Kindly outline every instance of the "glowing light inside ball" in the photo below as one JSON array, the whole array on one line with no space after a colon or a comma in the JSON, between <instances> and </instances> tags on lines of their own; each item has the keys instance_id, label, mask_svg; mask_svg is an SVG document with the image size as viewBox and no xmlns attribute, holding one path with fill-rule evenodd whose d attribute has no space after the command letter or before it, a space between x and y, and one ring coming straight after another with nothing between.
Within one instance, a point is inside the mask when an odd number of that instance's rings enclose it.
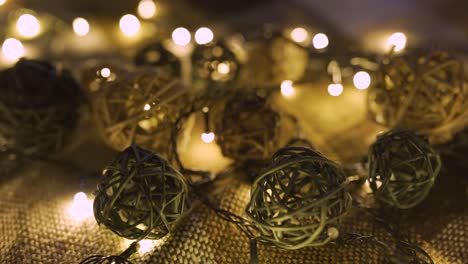
<instances>
[{"instance_id":1,"label":"glowing light inside ball","mask_svg":"<svg viewBox=\"0 0 468 264\"><path fill-rule=\"evenodd\" d=\"M191 38L191 34L190 33L186 28L180 27L178 28L176 28L172 33L172 38L175 44L179 45L180 46L184 46L190 43Z\"/></svg>"},{"instance_id":2,"label":"glowing light inside ball","mask_svg":"<svg viewBox=\"0 0 468 264\"><path fill-rule=\"evenodd\" d=\"M326 35L322 33L317 33L313 38L313 45L315 49L321 49L325 48L329 45L329 41L327 36Z\"/></svg>"},{"instance_id":3,"label":"glowing light inside ball","mask_svg":"<svg viewBox=\"0 0 468 264\"><path fill-rule=\"evenodd\" d=\"M328 93L333 96L338 96L342 94L343 90L343 86L340 84L330 84L328 87Z\"/></svg>"},{"instance_id":4,"label":"glowing light inside ball","mask_svg":"<svg viewBox=\"0 0 468 264\"><path fill-rule=\"evenodd\" d=\"M100 75L104 78L109 78L111 75L111 70L108 68L102 68L100 72Z\"/></svg>"},{"instance_id":5,"label":"glowing light inside ball","mask_svg":"<svg viewBox=\"0 0 468 264\"><path fill-rule=\"evenodd\" d=\"M402 50L404 49L406 45L407 39L404 33L398 32L397 32L393 34L388 38L387 43L390 48L394 46L393 50L397 52Z\"/></svg>"},{"instance_id":6,"label":"glowing light inside ball","mask_svg":"<svg viewBox=\"0 0 468 264\"><path fill-rule=\"evenodd\" d=\"M308 33L307 30L301 27L296 27L298 28L293 29L290 34L291 38L296 42L300 43L306 41L308 37Z\"/></svg>"},{"instance_id":7,"label":"glowing light inside ball","mask_svg":"<svg viewBox=\"0 0 468 264\"><path fill-rule=\"evenodd\" d=\"M201 27L203 28L199 28L195 33L195 39L196 43L201 45L209 43L213 40L214 36L212 30L206 27Z\"/></svg>"},{"instance_id":8,"label":"glowing light inside ball","mask_svg":"<svg viewBox=\"0 0 468 264\"><path fill-rule=\"evenodd\" d=\"M229 64L225 63L219 63L217 66L217 71L222 74L228 74L230 72L230 68Z\"/></svg>"},{"instance_id":9,"label":"glowing light inside ball","mask_svg":"<svg viewBox=\"0 0 468 264\"><path fill-rule=\"evenodd\" d=\"M281 84L281 93L285 96L290 96L294 94L293 82L290 80L284 80Z\"/></svg>"},{"instance_id":10,"label":"glowing light inside ball","mask_svg":"<svg viewBox=\"0 0 468 264\"><path fill-rule=\"evenodd\" d=\"M93 215L93 207L92 203L88 198L86 194L82 192L77 192L79 193L75 194L73 202L68 212L78 220L83 220Z\"/></svg>"},{"instance_id":11,"label":"glowing light inside ball","mask_svg":"<svg viewBox=\"0 0 468 264\"><path fill-rule=\"evenodd\" d=\"M156 13L156 4L151 0L143 0L139 2L138 9L138 13L141 18L146 19L153 18Z\"/></svg>"},{"instance_id":12,"label":"glowing light inside ball","mask_svg":"<svg viewBox=\"0 0 468 264\"><path fill-rule=\"evenodd\" d=\"M17 28L20 35L27 38L32 38L38 35L40 31L40 25L38 19L34 16L30 14L25 14L20 16L17 22Z\"/></svg>"},{"instance_id":13,"label":"glowing light inside ball","mask_svg":"<svg viewBox=\"0 0 468 264\"><path fill-rule=\"evenodd\" d=\"M138 18L133 15L129 14L125 15L120 19L120 28L122 32L126 35L130 36L135 35L137 34L140 28L140 23L138 19Z\"/></svg>"},{"instance_id":14,"label":"glowing light inside ball","mask_svg":"<svg viewBox=\"0 0 468 264\"><path fill-rule=\"evenodd\" d=\"M203 133L201 136L202 141L206 143L210 143L213 142L214 138L215 138L215 134L212 132L208 132L210 133Z\"/></svg>"},{"instance_id":15,"label":"glowing light inside ball","mask_svg":"<svg viewBox=\"0 0 468 264\"><path fill-rule=\"evenodd\" d=\"M371 78L369 74L368 73L364 71L360 71L355 74L353 78L353 82L356 88L360 90L362 90L366 89L370 86L371 82Z\"/></svg>"},{"instance_id":16,"label":"glowing light inside ball","mask_svg":"<svg viewBox=\"0 0 468 264\"><path fill-rule=\"evenodd\" d=\"M5 40L2 46L2 51L5 57L8 59L13 61L18 59L22 57L24 53L24 48L22 44L19 40L12 38L10 38Z\"/></svg>"},{"instance_id":17,"label":"glowing light inside ball","mask_svg":"<svg viewBox=\"0 0 468 264\"><path fill-rule=\"evenodd\" d=\"M76 35L81 36L85 36L89 33L90 27L90 26L87 20L83 18L79 17L73 20L73 29Z\"/></svg>"}]
</instances>

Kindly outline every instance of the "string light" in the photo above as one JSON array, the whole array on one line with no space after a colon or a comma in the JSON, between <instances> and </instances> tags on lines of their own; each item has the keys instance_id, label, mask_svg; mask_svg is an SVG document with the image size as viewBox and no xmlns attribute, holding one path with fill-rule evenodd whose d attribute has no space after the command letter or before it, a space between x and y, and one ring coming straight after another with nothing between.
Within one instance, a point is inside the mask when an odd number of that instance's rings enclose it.
<instances>
[{"instance_id":1,"label":"string light","mask_svg":"<svg viewBox=\"0 0 468 264\"><path fill-rule=\"evenodd\" d=\"M100 75L104 78L109 78L111 75L111 70L108 68L102 68L100 72Z\"/></svg>"},{"instance_id":2,"label":"string light","mask_svg":"<svg viewBox=\"0 0 468 264\"><path fill-rule=\"evenodd\" d=\"M6 0L0 0L0 6L4 5L6 2Z\"/></svg>"},{"instance_id":3,"label":"string light","mask_svg":"<svg viewBox=\"0 0 468 264\"><path fill-rule=\"evenodd\" d=\"M140 28L140 23L138 19L138 18L133 15L129 14L125 15L120 19L120 27L122 32L126 35L131 36L137 34Z\"/></svg>"},{"instance_id":4,"label":"string light","mask_svg":"<svg viewBox=\"0 0 468 264\"><path fill-rule=\"evenodd\" d=\"M201 45L209 43L213 40L214 36L212 30L206 27L202 27L197 30L195 34L195 41L199 44Z\"/></svg>"},{"instance_id":5,"label":"string light","mask_svg":"<svg viewBox=\"0 0 468 264\"><path fill-rule=\"evenodd\" d=\"M82 192L79 192L75 194L74 198L73 203L70 208L69 213L73 216L78 220L83 220L93 215L93 207L92 203L88 198L86 194Z\"/></svg>"},{"instance_id":6,"label":"string light","mask_svg":"<svg viewBox=\"0 0 468 264\"><path fill-rule=\"evenodd\" d=\"M139 248L138 250L140 254L143 254L151 250L153 246L153 242L154 241L145 239L138 242L139 246Z\"/></svg>"},{"instance_id":7,"label":"string light","mask_svg":"<svg viewBox=\"0 0 468 264\"><path fill-rule=\"evenodd\" d=\"M328 87L328 93L333 96L338 96L342 94L343 90L343 86L340 84L330 84Z\"/></svg>"},{"instance_id":8,"label":"string light","mask_svg":"<svg viewBox=\"0 0 468 264\"><path fill-rule=\"evenodd\" d=\"M281 93L285 96L290 96L294 94L294 89L292 85L294 83L290 80L284 80L281 84Z\"/></svg>"},{"instance_id":9,"label":"string light","mask_svg":"<svg viewBox=\"0 0 468 264\"><path fill-rule=\"evenodd\" d=\"M156 7L155 3L151 0L141 0L139 3L138 8L138 12L139 16L145 19L147 19L151 18L155 15L156 11Z\"/></svg>"},{"instance_id":10,"label":"string light","mask_svg":"<svg viewBox=\"0 0 468 264\"><path fill-rule=\"evenodd\" d=\"M353 82L356 88L360 90L362 90L367 89L370 85L371 81L371 77L370 76L367 72L363 71L360 71L356 73L353 78Z\"/></svg>"},{"instance_id":11,"label":"string light","mask_svg":"<svg viewBox=\"0 0 468 264\"><path fill-rule=\"evenodd\" d=\"M329 45L329 41L327 36L326 35L322 33L317 33L313 38L313 44L314 48L318 49L322 49L327 47Z\"/></svg>"},{"instance_id":12,"label":"string light","mask_svg":"<svg viewBox=\"0 0 468 264\"><path fill-rule=\"evenodd\" d=\"M388 38L387 43L390 47L393 47L393 50L397 52L402 50L405 48L407 40L406 35L400 32L395 32L397 33L394 33Z\"/></svg>"},{"instance_id":13,"label":"string light","mask_svg":"<svg viewBox=\"0 0 468 264\"><path fill-rule=\"evenodd\" d=\"M228 74L230 72L230 68L229 64L225 63L219 63L217 66L217 71L222 74Z\"/></svg>"},{"instance_id":14,"label":"string light","mask_svg":"<svg viewBox=\"0 0 468 264\"><path fill-rule=\"evenodd\" d=\"M73 19L73 28L76 35L80 36L84 36L88 34L90 29L90 27L88 21L85 19L80 17Z\"/></svg>"},{"instance_id":15,"label":"string light","mask_svg":"<svg viewBox=\"0 0 468 264\"><path fill-rule=\"evenodd\" d=\"M12 38L10 38L5 40L2 46L2 51L5 57L10 60L16 60L23 56L24 52L24 48L22 44L19 40Z\"/></svg>"},{"instance_id":16,"label":"string light","mask_svg":"<svg viewBox=\"0 0 468 264\"><path fill-rule=\"evenodd\" d=\"M17 29L21 36L28 38L32 38L38 35L40 31L40 26L39 22L36 17L30 14L24 14L19 17L19 18L17 22Z\"/></svg>"},{"instance_id":17,"label":"string light","mask_svg":"<svg viewBox=\"0 0 468 264\"><path fill-rule=\"evenodd\" d=\"M215 134L212 132L208 132L210 133L202 133L201 137L202 141L206 143L210 143L213 142L214 138L215 138Z\"/></svg>"},{"instance_id":18,"label":"string light","mask_svg":"<svg viewBox=\"0 0 468 264\"><path fill-rule=\"evenodd\" d=\"M292 30L290 35L292 39L296 42L300 42L299 43L303 42L308 39L308 34L307 30L301 27L298 27Z\"/></svg>"},{"instance_id":19,"label":"string light","mask_svg":"<svg viewBox=\"0 0 468 264\"><path fill-rule=\"evenodd\" d=\"M191 38L191 34L190 33L186 28L180 27L174 30L172 34L172 38L175 44L182 46L184 46L190 43Z\"/></svg>"},{"instance_id":20,"label":"string light","mask_svg":"<svg viewBox=\"0 0 468 264\"><path fill-rule=\"evenodd\" d=\"M146 111L150 110L151 108L152 107L148 104L145 104L144 109Z\"/></svg>"}]
</instances>

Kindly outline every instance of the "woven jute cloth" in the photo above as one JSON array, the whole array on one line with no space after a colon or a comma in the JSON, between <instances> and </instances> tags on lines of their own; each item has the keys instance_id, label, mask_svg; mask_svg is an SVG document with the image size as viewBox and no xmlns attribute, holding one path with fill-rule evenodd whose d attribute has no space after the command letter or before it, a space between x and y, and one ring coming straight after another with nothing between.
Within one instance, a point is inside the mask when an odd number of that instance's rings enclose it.
<instances>
[{"instance_id":1,"label":"woven jute cloth","mask_svg":"<svg viewBox=\"0 0 468 264\"><path fill-rule=\"evenodd\" d=\"M99 177L90 177L83 181L82 174L66 166L55 165L48 162L35 162L23 167L14 173L3 177L0 182L0 263L76 263L88 256L96 254L119 254L129 243L97 225L92 216L80 222L68 212L74 193L81 191L92 194ZM420 206L405 212L405 221L400 231L428 252L436 263L468 263L468 179L466 172L446 161L442 172L429 196ZM145 253L137 253L130 259L136 263L249 263L249 241L233 224L223 221L203 204L195 202L192 210L181 222L178 229L162 240L155 242L153 248ZM333 108L325 109L320 105L324 91L306 90L295 101L280 102L294 114L298 115L305 132L317 148L330 158L342 162L358 161L381 128L377 127L366 121L363 110L352 105L361 105L361 101L356 102L356 95L350 95L330 104L348 104L347 109ZM385 263L382 251L374 245L364 243L335 245L291 251L286 251L259 244L259 263ZM221 207L240 215L245 215L244 210L249 198L250 185L234 173L214 184L212 196ZM92 140L85 141L82 146L68 153L68 158L73 157L74 162L85 168L102 169L115 153ZM358 210L353 210L343 224L340 231L375 236L385 241L389 235L372 217ZM295 105L301 105L306 108L303 112ZM326 116L329 111L334 111L333 115ZM315 111L314 106L323 111Z\"/></svg>"}]
</instances>

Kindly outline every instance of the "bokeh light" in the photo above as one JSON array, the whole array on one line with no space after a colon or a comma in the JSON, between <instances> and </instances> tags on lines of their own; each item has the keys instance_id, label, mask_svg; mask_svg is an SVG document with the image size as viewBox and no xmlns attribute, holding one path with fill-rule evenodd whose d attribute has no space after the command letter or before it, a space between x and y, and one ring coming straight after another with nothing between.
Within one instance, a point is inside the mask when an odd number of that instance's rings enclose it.
<instances>
[{"instance_id":1,"label":"bokeh light","mask_svg":"<svg viewBox=\"0 0 468 264\"><path fill-rule=\"evenodd\" d=\"M293 40L300 43L306 41L308 37L308 33L307 30L301 27L298 27L292 30L290 35Z\"/></svg>"},{"instance_id":2,"label":"bokeh light","mask_svg":"<svg viewBox=\"0 0 468 264\"><path fill-rule=\"evenodd\" d=\"M6 2L6 0L0 0L0 6L4 5Z\"/></svg>"},{"instance_id":3,"label":"bokeh light","mask_svg":"<svg viewBox=\"0 0 468 264\"><path fill-rule=\"evenodd\" d=\"M201 137L202 141L206 143L210 143L213 142L214 138L215 138L215 134L212 132L208 132L210 133L202 133Z\"/></svg>"},{"instance_id":4,"label":"bokeh light","mask_svg":"<svg viewBox=\"0 0 468 264\"><path fill-rule=\"evenodd\" d=\"M322 33L317 33L313 38L313 45L315 49L321 49L325 48L329 45L329 41L327 36L326 35Z\"/></svg>"},{"instance_id":5,"label":"bokeh light","mask_svg":"<svg viewBox=\"0 0 468 264\"><path fill-rule=\"evenodd\" d=\"M293 95L294 93L294 89L292 85L294 83L290 80L284 80L281 84L281 93L285 96L287 97Z\"/></svg>"},{"instance_id":6,"label":"bokeh light","mask_svg":"<svg viewBox=\"0 0 468 264\"><path fill-rule=\"evenodd\" d=\"M2 46L2 51L5 57L10 60L16 60L22 57L24 53L24 48L22 43L18 40L13 38L10 38L5 40Z\"/></svg>"},{"instance_id":7,"label":"bokeh light","mask_svg":"<svg viewBox=\"0 0 468 264\"><path fill-rule=\"evenodd\" d=\"M200 27L195 33L195 41L199 44L201 45L209 43L213 40L214 36L212 30L206 27Z\"/></svg>"},{"instance_id":8,"label":"bokeh light","mask_svg":"<svg viewBox=\"0 0 468 264\"><path fill-rule=\"evenodd\" d=\"M191 38L191 34L190 33L186 28L180 27L174 30L172 34L172 38L175 44L182 46L184 46L190 43Z\"/></svg>"},{"instance_id":9,"label":"bokeh light","mask_svg":"<svg viewBox=\"0 0 468 264\"><path fill-rule=\"evenodd\" d=\"M83 18L79 17L73 20L73 28L76 35L81 36L85 36L89 33L90 27L90 26L87 20Z\"/></svg>"},{"instance_id":10,"label":"bokeh light","mask_svg":"<svg viewBox=\"0 0 468 264\"><path fill-rule=\"evenodd\" d=\"M400 32L395 32L397 33L394 33L388 38L387 43L388 44L390 48L394 47L393 50L397 52L402 50L404 49L406 45L407 39L404 33Z\"/></svg>"},{"instance_id":11,"label":"bokeh light","mask_svg":"<svg viewBox=\"0 0 468 264\"><path fill-rule=\"evenodd\" d=\"M40 31L40 25L38 19L34 16L30 14L24 14L19 17L19 18L17 22L17 28L20 35L27 38L32 38L38 35Z\"/></svg>"},{"instance_id":12,"label":"bokeh light","mask_svg":"<svg viewBox=\"0 0 468 264\"><path fill-rule=\"evenodd\" d=\"M142 0L139 2L138 9L138 13L141 18L145 19L149 19L153 17L155 15L156 11L156 4L151 0Z\"/></svg>"},{"instance_id":13,"label":"bokeh light","mask_svg":"<svg viewBox=\"0 0 468 264\"><path fill-rule=\"evenodd\" d=\"M328 87L328 93L333 96L338 96L342 94L343 90L343 86L340 84L330 84Z\"/></svg>"},{"instance_id":14,"label":"bokeh light","mask_svg":"<svg viewBox=\"0 0 468 264\"><path fill-rule=\"evenodd\" d=\"M353 78L353 82L356 88L362 90L366 89L370 86L371 82L371 77L367 72L363 71L360 71L356 73Z\"/></svg>"},{"instance_id":15,"label":"bokeh light","mask_svg":"<svg viewBox=\"0 0 468 264\"><path fill-rule=\"evenodd\" d=\"M138 19L138 18L133 15L129 14L125 15L120 19L120 27L122 32L126 35L131 36L137 34L140 28L140 23Z\"/></svg>"},{"instance_id":16,"label":"bokeh light","mask_svg":"<svg viewBox=\"0 0 468 264\"><path fill-rule=\"evenodd\" d=\"M102 68L100 71L100 75L104 78L109 78L111 75L111 70L108 68Z\"/></svg>"}]
</instances>

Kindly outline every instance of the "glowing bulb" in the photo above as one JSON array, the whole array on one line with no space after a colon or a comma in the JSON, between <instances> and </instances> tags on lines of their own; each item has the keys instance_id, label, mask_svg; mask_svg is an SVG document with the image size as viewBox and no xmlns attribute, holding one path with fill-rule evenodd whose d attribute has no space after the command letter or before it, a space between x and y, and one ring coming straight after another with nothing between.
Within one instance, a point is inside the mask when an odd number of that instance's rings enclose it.
<instances>
[{"instance_id":1,"label":"glowing bulb","mask_svg":"<svg viewBox=\"0 0 468 264\"><path fill-rule=\"evenodd\" d=\"M367 72L363 71L360 71L355 74L353 78L353 82L356 88L362 90L367 89L370 85L371 81L371 77L370 76Z\"/></svg>"},{"instance_id":2,"label":"glowing bulb","mask_svg":"<svg viewBox=\"0 0 468 264\"><path fill-rule=\"evenodd\" d=\"M68 212L78 220L83 220L93 215L93 207L92 202L88 200L88 198L86 194L82 192L77 192L79 193L75 194L73 203Z\"/></svg>"},{"instance_id":3,"label":"glowing bulb","mask_svg":"<svg viewBox=\"0 0 468 264\"><path fill-rule=\"evenodd\" d=\"M198 44L203 45L201 44L206 44L212 41L214 37L213 33L210 29L206 27L202 27L197 30L195 34L195 40Z\"/></svg>"},{"instance_id":4,"label":"glowing bulb","mask_svg":"<svg viewBox=\"0 0 468 264\"><path fill-rule=\"evenodd\" d=\"M140 23L138 19L138 18L133 15L129 14L125 15L120 19L120 27L122 32L126 35L132 36L133 35L137 34L140 28Z\"/></svg>"},{"instance_id":5,"label":"glowing bulb","mask_svg":"<svg viewBox=\"0 0 468 264\"><path fill-rule=\"evenodd\" d=\"M209 107L205 106L202 108L202 112L204 113L208 113L209 111Z\"/></svg>"},{"instance_id":6,"label":"glowing bulb","mask_svg":"<svg viewBox=\"0 0 468 264\"><path fill-rule=\"evenodd\" d=\"M294 94L294 89L292 85L294 83L290 80L284 80L281 84L281 93L285 96L292 96L290 95Z\"/></svg>"},{"instance_id":7,"label":"glowing bulb","mask_svg":"<svg viewBox=\"0 0 468 264\"><path fill-rule=\"evenodd\" d=\"M343 86L340 84L330 84L328 87L328 91L330 95L334 96L338 96L342 94L343 90Z\"/></svg>"},{"instance_id":8,"label":"glowing bulb","mask_svg":"<svg viewBox=\"0 0 468 264\"><path fill-rule=\"evenodd\" d=\"M201 136L202 141L206 143L210 143L213 142L214 138L215 138L215 134L212 132L208 132L210 133L203 133Z\"/></svg>"},{"instance_id":9,"label":"glowing bulb","mask_svg":"<svg viewBox=\"0 0 468 264\"><path fill-rule=\"evenodd\" d=\"M23 56L24 50L24 48L22 44L19 40L12 38L10 38L5 40L2 46L2 51L5 57L10 60L16 60Z\"/></svg>"},{"instance_id":10,"label":"glowing bulb","mask_svg":"<svg viewBox=\"0 0 468 264\"><path fill-rule=\"evenodd\" d=\"M141 0L138 6L138 12L139 16L145 19L147 19L151 18L155 15L156 11L156 7L155 3L151 0Z\"/></svg>"},{"instance_id":11,"label":"glowing bulb","mask_svg":"<svg viewBox=\"0 0 468 264\"><path fill-rule=\"evenodd\" d=\"M228 74L230 72L230 68L229 64L225 63L219 63L217 66L217 71L222 74Z\"/></svg>"},{"instance_id":12,"label":"glowing bulb","mask_svg":"<svg viewBox=\"0 0 468 264\"><path fill-rule=\"evenodd\" d=\"M6 3L6 0L0 0L0 6L1 6Z\"/></svg>"},{"instance_id":13,"label":"glowing bulb","mask_svg":"<svg viewBox=\"0 0 468 264\"><path fill-rule=\"evenodd\" d=\"M102 68L100 72L100 75L104 78L109 78L111 74L111 70L108 68Z\"/></svg>"},{"instance_id":14,"label":"glowing bulb","mask_svg":"<svg viewBox=\"0 0 468 264\"><path fill-rule=\"evenodd\" d=\"M191 34L190 33L186 28L180 27L176 29L175 29L172 34L172 38L175 44L182 46L184 46L190 43L191 38Z\"/></svg>"},{"instance_id":15,"label":"glowing bulb","mask_svg":"<svg viewBox=\"0 0 468 264\"><path fill-rule=\"evenodd\" d=\"M146 111L150 110L151 108L152 107L148 104L145 104L144 109Z\"/></svg>"},{"instance_id":16,"label":"glowing bulb","mask_svg":"<svg viewBox=\"0 0 468 264\"><path fill-rule=\"evenodd\" d=\"M292 30L290 35L292 39L296 42L304 42L308 37L308 33L305 29L301 27L298 27Z\"/></svg>"},{"instance_id":17,"label":"glowing bulb","mask_svg":"<svg viewBox=\"0 0 468 264\"><path fill-rule=\"evenodd\" d=\"M73 25L73 29L76 35L80 36L84 36L88 34L90 29L90 27L88 22L86 19L79 17L74 19L72 25Z\"/></svg>"},{"instance_id":18,"label":"glowing bulb","mask_svg":"<svg viewBox=\"0 0 468 264\"><path fill-rule=\"evenodd\" d=\"M389 37L387 41L387 43L391 48L393 45L395 51L397 52L403 50L406 45L407 40L406 35L400 32L396 32Z\"/></svg>"},{"instance_id":19,"label":"glowing bulb","mask_svg":"<svg viewBox=\"0 0 468 264\"><path fill-rule=\"evenodd\" d=\"M39 22L35 16L29 14L25 14L20 16L17 22L17 28L19 33L24 37L30 38L34 37L38 35L40 30L40 26Z\"/></svg>"},{"instance_id":20,"label":"glowing bulb","mask_svg":"<svg viewBox=\"0 0 468 264\"><path fill-rule=\"evenodd\" d=\"M150 251L153 246L153 241L151 240L142 240L138 242L139 246L139 247L138 251L143 254L149 251Z\"/></svg>"},{"instance_id":21,"label":"glowing bulb","mask_svg":"<svg viewBox=\"0 0 468 264\"><path fill-rule=\"evenodd\" d=\"M317 33L313 38L313 44L314 48L318 49L322 49L327 47L329 43L328 37L325 34L321 33Z\"/></svg>"}]
</instances>

